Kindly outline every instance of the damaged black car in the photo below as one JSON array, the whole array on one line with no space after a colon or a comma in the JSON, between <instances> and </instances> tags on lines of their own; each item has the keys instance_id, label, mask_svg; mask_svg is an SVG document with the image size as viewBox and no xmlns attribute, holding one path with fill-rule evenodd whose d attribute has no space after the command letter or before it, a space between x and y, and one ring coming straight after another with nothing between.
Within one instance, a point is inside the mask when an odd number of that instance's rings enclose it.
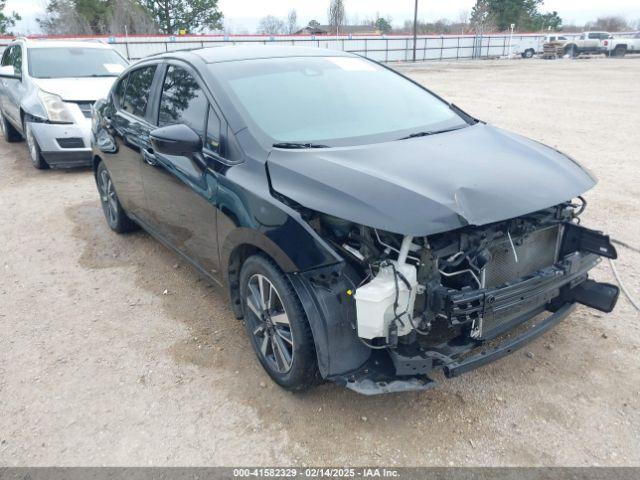
<instances>
[{"instance_id":1,"label":"damaged black car","mask_svg":"<svg viewBox=\"0 0 640 480\"><path fill-rule=\"evenodd\" d=\"M364 394L430 389L435 383L429 375L438 369L451 378L508 354L557 325L578 303L608 313L616 306L618 287L591 279L588 272L604 258L617 258L608 236L579 224L586 203L582 195L596 184L594 176L569 157L549 147L482 122L388 67L351 54L319 49L268 47L225 47L163 54L136 63L122 74L107 97L96 104L92 128L95 177L106 221L115 232L124 233L140 226L193 264L202 274L227 287L234 313L242 320L259 361L274 381L286 389L301 390L327 379Z\"/></svg>"}]
</instances>

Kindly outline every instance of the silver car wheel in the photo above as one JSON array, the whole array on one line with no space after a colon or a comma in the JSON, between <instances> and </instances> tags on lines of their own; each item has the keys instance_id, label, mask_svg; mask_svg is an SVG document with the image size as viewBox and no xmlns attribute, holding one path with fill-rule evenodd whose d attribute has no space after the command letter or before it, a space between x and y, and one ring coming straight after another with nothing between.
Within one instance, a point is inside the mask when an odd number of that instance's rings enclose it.
<instances>
[{"instance_id":1,"label":"silver car wheel","mask_svg":"<svg viewBox=\"0 0 640 480\"><path fill-rule=\"evenodd\" d=\"M107 171L105 170L100 172L99 178L100 198L104 209L107 214L109 224L114 226L117 222L118 209L116 193L110 177Z\"/></svg>"},{"instance_id":2,"label":"silver car wheel","mask_svg":"<svg viewBox=\"0 0 640 480\"><path fill-rule=\"evenodd\" d=\"M26 123L25 130L25 134L27 145L30 155L32 161L35 165L38 161L39 154L37 144L30 125L29 123Z\"/></svg>"},{"instance_id":3,"label":"silver car wheel","mask_svg":"<svg viewBox=\"0 0 640 480\"><path fill-rule=\"evenodd\" d=\"M246 297L246 312L250 318L246 319L250 324L261 355L278 373L286 373L291 369L294 353L294 343L288 316L278 291L268 278L261 274L255 274L249 279Z\"/></svg>"}]
</instances>

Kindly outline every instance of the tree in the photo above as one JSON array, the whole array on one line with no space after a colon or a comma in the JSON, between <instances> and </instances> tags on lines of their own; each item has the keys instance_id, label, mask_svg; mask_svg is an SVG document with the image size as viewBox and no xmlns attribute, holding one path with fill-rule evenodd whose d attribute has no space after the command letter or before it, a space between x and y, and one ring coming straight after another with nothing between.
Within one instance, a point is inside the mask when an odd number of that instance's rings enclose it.
<instances>
[{"instance_id":1,"label":"tree","mask_svg":"<svg viewBox=\"0 0 640 480\"><path fill-rule=\"evenodd\" d=\"M562 29L563 25L562 18L558 14L556 10L552 12L543 14L538 14L534 19L533 23L534 28L531 30L547 30L550 26L552 31L558 31Z\"/></svg>"},{"instance_id":2,"label":"tree","mask_svg":"<svg viewBox=\"0 0 640 480\"><path fill-rule=\"evenodd\" d=\"M513 23L520 30L538 30L550 25L553 27L559 28L562 24L562 19L558 16L557 12L543 14L538 11L539 7L543 5L543 0L477 0L475 5L472 10L471 19L476 29L482 28L482 31L489 31L489 27L495 26L496 30L503 31L508 30Z\"/></svg>"},{"instance_id":3,"label":"tree","mask_svg":"<svg viewBox=\"0 0 640 480\"><path fill-rule=\"evenodd\" d=\"M313 29L318 28L320 27L320 23L316 20L311 20L308 24L309 27Z\"/></svg>"},{"instance_id":4,"label":"tree","mask_svg":"<svg viewBox=\"0 0 640 480\"><path fill-rule=\"evenodd\" d=\"M139 4L137 0L51 0L45 12L45 16L36 20L45 34L69 34L73 35L90 34L121 34L125 33L138 34L145 34L157 33L158 29L153 20L148 10Z\"/></svg>"},{"instance_id":5,"label":"tree","mask_svg":"<svg viewBox=\"0 0 640 480\"><path fill-rule=\"evenodd\" d=\"M15 12L11 12L10 14L6 14L4 10L6 6L6 0L0 0L0 34L5 34L9 33L9 29L15 26L16 21L22 20L21 19L20 15Z\"/></svg>"},{"instance_id":6,"label":"tree","mask_svg":"<svg viewBox=\"0 0 640 480\"><path fill-rule=\"evenodd\" d=\"M338 32L340 26L344 25L345 17L345 11L344 4L343 0L331 0L329 8L328 15L329 24L334 34Z\"/></svg>"},{"instance_id":7,"label":"tree","mask_svg":"<svg viewBox=\"0 0 640 480\"><path fill-rule=\"evenodd\" d=\"M391 24L390 19L386 19L381 17L378 17L374 23L375 28L380 32L383 34L387 34L387 33L391 32L392 28Z\"/></svg>"},{"instance_id":8,"label":"tree","mask_svg":"<svg viewBox=\"0 0 640 480\"><path fill-rule=\"evenodd\" d=\"M222 21L223 15L218 8L218 0L137 0L139 4L148 10L158 26L161 32L167 34L177 34L181 30L185 30L189 32L197 32L209 30L221 30L223 26Z\"/></svg>"},{"instance_id":9,"label":"tree","mask_svg":"<svg viewBox=\"0 0 640 480\"><path fill-rule=\"evenodd\" d=\"M495 27L495 21L491 7L491 0L477 0L471 12L470 22L472 27L476 34L480 35L492 31Z\"/></svg>"},{"instance_id":10,"label":"tree","mask_svg":"<svg viewBox=\"0 0 640 480\"><path fill-rule=\"evenodd\" d=\"M297 17L297 13L295 9L290 10L290 11L288 15L286 29L286 33L290 35L295 34L298 30Z\"/></svg>"},{"instance_id":11,"label":"tree","mask_svg":"<svg viewBox=\"0 0 640 480\"><path fill-rule=\"evenodd\" d=\"M258 30L257 30L259 34L270 35L282 34L285 30L286 26L284 21L274 16L269 15L261 19L258 26Z\"/></svg>"},{"instance_id":12,"label":"tree","mask_svg":"<svg viewBox=\"0 0 640 480\"><path fill-rule=\"evenodd\" d=\"M601 30L611 32L617 32L626 31L630 29L624 17L618 16L606 16L602 17L598 17L595 22L589 22L585 27L585 29L590 30Z\"/></svg>"}]
</instances>

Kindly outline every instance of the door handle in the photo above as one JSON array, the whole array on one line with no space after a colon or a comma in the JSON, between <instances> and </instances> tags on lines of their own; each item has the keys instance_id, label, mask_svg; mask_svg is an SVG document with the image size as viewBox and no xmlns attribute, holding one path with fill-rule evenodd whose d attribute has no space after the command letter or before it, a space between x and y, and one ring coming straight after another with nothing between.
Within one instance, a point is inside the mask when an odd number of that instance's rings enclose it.
<instances>
[{"instance_id":1,"label":"door handle","mask_svg":"<svg viewBox=\"0 0 640 480\"><path fill-rule=\"evenodd\" d=\"M142 155L145 162L149 165L154 167L158 165L156 157L153 149L151 148L144 148L142 151Z\"/></svg>"}]
</instances>

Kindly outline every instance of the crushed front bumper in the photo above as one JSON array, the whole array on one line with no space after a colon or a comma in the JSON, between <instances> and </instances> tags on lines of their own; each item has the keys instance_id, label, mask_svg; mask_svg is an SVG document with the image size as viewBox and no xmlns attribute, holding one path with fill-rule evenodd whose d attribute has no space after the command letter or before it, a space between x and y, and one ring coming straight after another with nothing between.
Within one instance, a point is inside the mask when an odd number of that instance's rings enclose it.
<instances>
[{"instance_id":1,"label":"crushed front bumper","mask_svg":"<svg viewBox=\"0 0 640 480\"><path fill-rule=\"evenodd\" d=\"M30 125L44 159L50 166L64 168L90 166L92 158L91 141L91 118L82 117L75 119L74 124L55 124L43 122L35 122Z\"/></svg>"},{"instance_id":2,"label":"crushed front bumper","mask_svg":"<svg viewBox=\"0 0 640 480\"><path fill-rule=\"evenodd\" d=\"M448 377L454 377L496 360L520 348L548 331L565 318L578 302L603 311L611 311L617 301L619 290L616 286L587 279L587 272L601 260L597 254L585 252L575 252L556 264L523 281L499 288L462 292L444 291L440 293L438 309L452 325L481 322L485 319L492 319L489 330L480 329L481 334L473 338L469 335L463 338L459 337L435 346L407 349L398 348L375 352L366 364L357 370L348 374L336 376L334 380L359 393L369 395L400 391L423 390L433 387L436 383L428 377L429 372L439 369ZM515 334L515 330L545 311L552 312L549 316ZM497 344L488 347L490 341ZM501 340L500 335L509 336Z\"/></svg>"}]
</instances>

